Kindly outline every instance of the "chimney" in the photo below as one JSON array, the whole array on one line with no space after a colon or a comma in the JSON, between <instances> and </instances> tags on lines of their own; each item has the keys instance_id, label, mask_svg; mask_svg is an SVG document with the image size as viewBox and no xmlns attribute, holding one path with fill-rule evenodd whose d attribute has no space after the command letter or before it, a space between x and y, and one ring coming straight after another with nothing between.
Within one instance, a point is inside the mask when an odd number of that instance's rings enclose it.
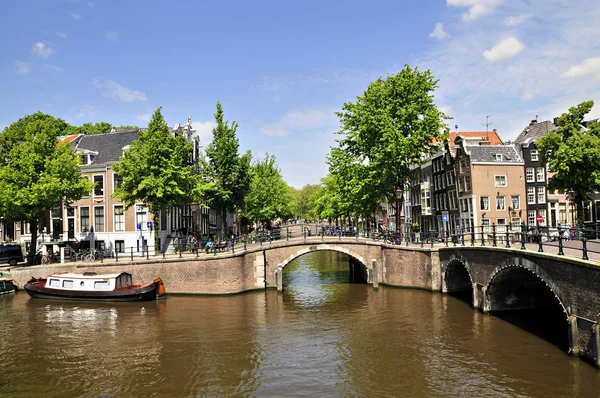
<instances>
[{"instance_id":1,"label":"chimney","mask_svg":"<svg viewBox=\"0 0 600 398\"><path fill-rule=\"evenodd\" d=\"M534 119L533 121L532 119L530 123L529 126L533 125L537 123L537 120Z\"/></svg>"},{"instance_id":2,"label":"chimney","mask_svg":"<svg viewBox=\"0 0 600 398\"><path fill-rule=\"evenodd\" d=\"M495 128L494 127L493 132L497 134L497 129Z\"/></svg>"},{"instance_id":3,"label":"chimney","mask_svg":"<svg viewBox=\"0 0 600 398\"><path fill-rule=\"evenodd\" d=\"M556 125L557 125L558 121L558 117L554 117L553 120L553 124Z\"/></svg>"}]
</instances>

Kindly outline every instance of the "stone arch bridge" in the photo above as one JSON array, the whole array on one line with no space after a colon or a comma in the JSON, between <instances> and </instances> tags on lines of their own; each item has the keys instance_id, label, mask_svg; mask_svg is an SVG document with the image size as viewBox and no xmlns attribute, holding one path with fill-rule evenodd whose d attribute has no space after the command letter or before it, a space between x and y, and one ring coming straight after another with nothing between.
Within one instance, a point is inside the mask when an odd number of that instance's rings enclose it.
<instances>
[{"instance_id":1,"label":"stone arch bridge","mask_svg":"<svg viewBox=\"0 0 600 398\"><path fill-rule=\"evenodd\" d=\"M564 325L568 328L570 353L585 357L600 367L600 332L598 321L600 310L600 266L594 262L512 248L469 246L421 248L388 245L363 239L314 239L282 241L238 252L209 256L174 258L102 264L98 273L129 271L144 282L159 276L163 279L169 293L204 294L228 294L260 289L283 288L281 275L286 265L296 258L314 251L328 250L344 253L351 259L349 263L375 288L380 284L389 286L419 288L446 293L469 292L473 307L485 312L491 312L538 308L543 308L549 304L559 305L564 315ZM31 275L40 276L57 271L71 270L81 272L75 264L71 266L14 268L10 275L23 284Z\"/></svg>"}]
</instances>

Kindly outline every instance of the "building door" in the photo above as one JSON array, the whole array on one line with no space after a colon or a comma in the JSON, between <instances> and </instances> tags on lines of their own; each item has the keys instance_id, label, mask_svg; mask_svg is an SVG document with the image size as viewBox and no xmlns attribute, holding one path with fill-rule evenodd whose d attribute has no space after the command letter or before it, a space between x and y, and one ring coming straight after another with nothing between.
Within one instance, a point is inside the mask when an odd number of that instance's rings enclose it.
<instances>
[{"instance_id":1,"label":"building door","mask_svg":"<svg viewBox=\"0 0 600 398\"><path fill-rule=\"evenodd\" d=\"M555 208L551 209L550 218L551 216L551 225L552 227L556 227L557 225L557 213Z\"/></svg>"},{"instance_id":2,"label":"building door","mask_svg":"<svg viewBox=\"0 0 600 398\"><path fill-rule=\"evenodd\" d=\"M74 218L68 218L68 237L69 239L73 239L75 236L75 222Z\"/></svg>"}]
</instances>

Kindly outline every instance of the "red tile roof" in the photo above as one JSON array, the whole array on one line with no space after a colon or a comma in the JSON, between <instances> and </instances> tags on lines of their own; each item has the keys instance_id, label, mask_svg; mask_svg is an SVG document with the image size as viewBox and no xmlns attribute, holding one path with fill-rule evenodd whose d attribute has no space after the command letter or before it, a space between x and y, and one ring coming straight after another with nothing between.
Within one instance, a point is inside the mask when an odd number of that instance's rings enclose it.
<instances>
[{"instance_id":1,"label":"red tile roof","mask_svg":"<svg viewBox=\"0 0 600 398\"><path fill-rule=\"evenodd\" d=\"M450 132L448 139L451 148L455 146L455 140L457 136L464 137L469 137L473 138L480 137L485 141L489 142L491 146L492 145L502 145L503 143L496 131L485 131L477 132L479 131L463 132Z\"/></svg>"}]
</instances>

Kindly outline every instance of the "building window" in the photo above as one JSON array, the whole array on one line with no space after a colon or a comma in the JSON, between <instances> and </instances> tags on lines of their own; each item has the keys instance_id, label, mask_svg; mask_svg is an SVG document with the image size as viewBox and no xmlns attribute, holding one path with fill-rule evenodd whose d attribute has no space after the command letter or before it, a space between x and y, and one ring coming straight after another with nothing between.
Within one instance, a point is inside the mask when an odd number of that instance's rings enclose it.
<instances>
[{"instance_id":1,"label":"building window","mask_svg":"<svg viewBox=\"0 0 600 398\"><path fill-rule=\"evenodd\" d=\"M141 230L147 230L147 207L143 205L136 205L136 224L141 226Z\"/></svg>"},{"instance_id":2,"label":"building window","mask_svg":"<svg viewBox=\"0 0 600 398\"><path fill-rule=\"evenodd\" d=\"M90 217L89 211L89 207L80 207L80 228L81 232L89 232L90 226L90 222L89 215Z\"/></svg>"},{"instance_id":3,"label":"building window","mask_svg":"<svg viewBox=\"0 0 600 398\"><path fill-rule=\"evenodd\" d=\"M592 220L591 206L591 202L589 201L585 201L587 202L583 202L583 209L584 221L587 222L591 222Z\"/></svg>"},{"instance_id":4,"label":"building window","mask_svg":"<svg viewBox=\"0 0 600 398\"><path fill-rule=\"evenodd\" d=\"M529 210L528 213L528 224L530 225L534 225L536 221L536 211L534 210Z\"/></svg>"},{"instance_id":5,"label":"building window","mask_svg":"<svg viewBox=\"0 0 600 398\"><path fill-rule=\"evenodd\" d=\"M531 153L531 161L536 161L540 160L538 158L538 151L536 150L531 150L530 155Z\"/></svg>"},{"instance_id":6,"label":"building window","mask_svg":"<svg viewBox=\"0 0 600 398\"><path fill-rule=\"evenodd\" d=\"M123 181L122 177L116 174L114 174L113 177L113 181L114 183L113 188L116 189L120 187L122 185Z\"/></svg>"},{"instance_id":7,"label":"building window","mask_svg":"<svg viewBox=\"0 0 600 398\"><path fill-rule=\"evenodd\" d=\"M516 195L512 195L514 196L511 196L511 206L513 210L519 210L520 208L520 196Z\"/></svg>"},{"instance_id":8,"label":"building window","mask_svg":"<svg viewBox=\"0 0 600 398\"><path fill-rule=\"evenodd\" d=\"M125 251L125 249L124 240L115 240L115 251L120 253L124 253Z\"/></svg>"},{"instance_id":9,"label":"building window","mask_svg":"<svg viewBox=\"0 0 600 398\"><path fill-rule=\"evenodd\" d=\"M559 203L559 223L562 224L566 224L567 222L567 218L566 203Z\"/></svg>"},{"instance_id":10,"label":"building window","mask_svg":"<svg viewBox=\"0 0 600 398\"><path fill-rule=\"evenodd\" d=\"M497 196L496 199L496 209L499 210L505 210L505 197L503 196Z\"/></svg>"},{"instance_id":11,"label":"building window","mask_svg":"<svg viewBox=\"0 0 600 398\"><path fill-rule=\"evenodd\" d=\"M459 192L462 192L463 190L463 185L462 181L463 179L464 178L460 177L458 179L458 188Z\"/></svg>"},{"instance_id":12,"label":"building window","mask_svg":"<svg viewBox=\"0 0 600 398\"><path fill-rule=\"evenodd\" d=\"M542 216L543 221L540 223L538 224L542 225L545 225L547 221L546 216L546 209L539 209L538 211L538 215ZM537 222L537 217L536 220Z\"/></svg>"},{"instance_id":13,"label":"building window","mask_svg":"<svg viewBox=\"0 0 600 398\"><path fill-rule=\"evenodd\" d=\"M480 210L489 210L489 197L487 196L482 196L480 199Z\"/></svg>"},{"instance_id":14,"label":"building window","mask_svg":"<svg viewBox=\"0 0 600 398\"><path fill-rule=\"evenodd\" d=\"M542 182L545 181L545 171L543 167L537 167L536 172L536 177L538 182Z\"/></svg>"},{"instance_id":15,"label":"building window","mask_svg":"<svg viewBox=\"0 0 600 398\"><path fill-rule=\"evenodd\" d=\"M481 222L482 228L484 233L489 233L490 231L490 220L488 219L482 219Z\"/></svg>"},{"instance_id":16,"label":"building window","mask_svg":"<svg viewBox=\"0 0 600 398\"><path fill-rule=\"evenodd\" d=\"M516 230L521 226L521 219L518 217L513 217L511 220L511 229Z\"/></svg>"},{"instance_id":17,"label":"building window","mask_svg":"<svg viewBox=\"0 0 600 398\"><path fill-rule=\"evenodd\" d=\"M94 207L94 228L95 232L104 232L104 207L102 206L97 206L99 207Z\"/></svg>"},{"instance_id":18,"label":"building window","mask_svg":"<svg viewBox=\"0 0 600 398\"><path fill-rule=\"evenodd\" d=\"M504 218L498 218L496 222L497 224L497 232L502 233L506 232L506 219Z\"/></svg>"},{"instance_id":19,"label":"building window","mask_svg":"<svg viewBox=\"0 0 600 398\"><path fill-rule=\"evenodd\" d=\"M533 186L528 186L527 189L527 203L530 204L535 204L535 187Z\"/></svg>"},{"instance_id":20,"label":"building window","mask_svg":"<svg viewBox=\"0 0 600 398\"><path fill-rule=\"evenodd\" d=\"M466 191L470 191L471 189L470 176L465 176L465 189Z\"/></svg>"},{"instance_id":21,"label":"building window","mask_svg":"<svg viewBox=\"0 0 600 398\"><path fill-rule=\"evenodd\" d=\"M501 154L495 154L495 160L498 161L502 161L503 159L503 155Z\"/></svg>"},{"instance_id":22,"label":"building window","mask_svg":"<svg viewBox=\"0 0 600 398\"><path fill-rule=\"evenodd\" d=\"M527 169L526 167L526 181L529 182L534 182L535 180L534 170L536 170L532 167L528 167Z\"/></svg>"},{"instance_id":23,"label":"building window","mask_svg":"<svg viewBox=\"0 0 600 398\"><path fill-rule=\"evenodd\" d=\"M545 187L543 186L538 186L537 189L537 200L539 204L547 203L546 202L546 200L545 195L546 197Z\"/></svg>"},{"instance_id":24,"label":"building window","mask_svg":"<svg viewBox=\"0 0 600 398\"><path fill-rule=\"evenodd\" d=\"M505 175L500 175L502 176L495 176L495 187L505 187L507 186L506 177Z\"/></svg>"},{"instance_id":25,"label":"building window","mask_svg":"<svg viewBox=\"0 0 600 398\"><path fill-rule=\"evenodd\" d=\"M103 196L104 194L104 176L100 175L97 175L93 176L93 181L95 185L94 190L94 196Z\"/></svg>"},{"instance_id":26,"label":"building window","mask_svg":"<svg viewBox=\"0 0 600 398\"><path fill-rule=\"evenodd\" d=\"M125 231L124 220L124 206L120 205L116 205L118 206L114 206L114 231L118 232L123 231Z\"/></svg>"}]
</instances>

